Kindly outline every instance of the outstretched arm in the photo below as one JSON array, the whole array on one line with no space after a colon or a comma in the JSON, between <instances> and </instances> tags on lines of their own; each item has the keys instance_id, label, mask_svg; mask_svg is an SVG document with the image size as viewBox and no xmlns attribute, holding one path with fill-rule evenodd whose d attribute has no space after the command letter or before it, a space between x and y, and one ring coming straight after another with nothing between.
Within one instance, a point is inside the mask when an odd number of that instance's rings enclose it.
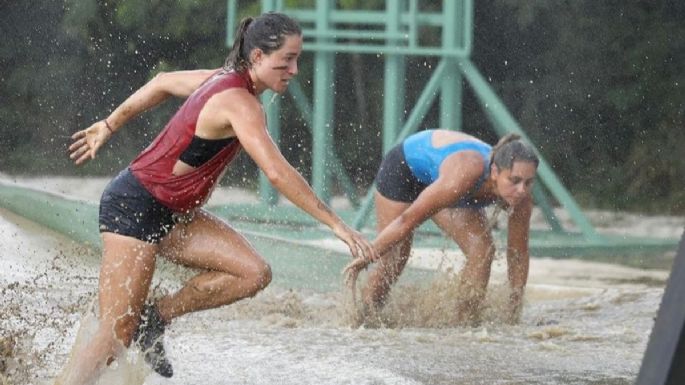
<instances>
[{"instance_id":1,"label":"outstretched arm","mask_svg":"<svg viewBox=\"0 0 685 385\"><path fill-rule=\"evenodd\" d=\"M476 184L482 173L484 164L482 158L478 155L465 153L454 155L445 161L441 167L439 178L423 190L416 199L407 209L380 232L372 243L378 255L382 255L407 236L427 219L442 209L449 206L466 194ZM344 268L344 272L348 286L352 287L360 270L366 267L370 261L354 260Z\"/></svg>"},{"instance_id":2,"label":"outstretched arm","mask_svg":"<svg viewBox=\"0 0 685 385\"><path fill-rule=\"evenodd\" d=\"M202 112L208 115L217 116L220 121L213 123L232 127L242 146L263 172L275 188L298 207L305 211L320 222L331 228L337 237L344 241L349 247L352 254L355 258L373 258L375 254L369 243L360 234L349 227L325 204L316 195L306 181L296 169L288 163L270 136L266 128L265 116L261 106L256 98L244 89L232 89L213 96L208 102Z\"/></svg>"},{"instance_id":3,"label":"outstretched arm","mask_svg":"<svg viewBox=\"0 0 685 385\"><path fill-rule=\"evenodd\" d=\"M181 97L187 97L196 89L210 76L218 70L194 70L192 71L180 71L165 73L160 73L130 96L105 119L95 123L86 129L76 132L72 137L73 143L69 146L70 158L78 165L94 158L97 152L108 139L123 125L135 116L156 106L172 96Z\"/></svg>"},{"instance_id":4,"label":"outstretched arm","mask_svg":"<svg viewBox=\"0 0 685 385\"><path fill-rule=\"evenodd\" d=\"M532 198L528 198L515 207L509 217L508 226L508 238L507 257L508 277L511 290L508 315L509 322L517 322L520 314L525 285L526 285L529 271L529 243L530 221L532 210Z\"/></svg>"},{"instance_id":5,"label":"outstretched arm","mask_svg":"<svg viewBox=\"0 0 685 385\"><path fill-rule=\"evenodd\" d=\"M458 153L445 160L441 166L439 176L437 180L425 188L413 203L398 217L379 233L373 243L374 247L379 254L383 254L422 223L441 209L449 206L468 193L482 175L484 164L481 155L468 153Z\"/></svg>"},{"instance_id":6,"label":"outstretched arm","mask_svg":"<svg viewBox=\"0 0 685 385\"><path fill-rule=\"evenodd\" d=\"M380 255L385 253L401 240L407 236L429 218L443 208L448 206L455 201L468 190L464 186L454 185L445 178L439 178L437 181L428 186L406 210L401 215L396 218L377 235L373 243L374 247Z\"/></svg>"}]
</instances>

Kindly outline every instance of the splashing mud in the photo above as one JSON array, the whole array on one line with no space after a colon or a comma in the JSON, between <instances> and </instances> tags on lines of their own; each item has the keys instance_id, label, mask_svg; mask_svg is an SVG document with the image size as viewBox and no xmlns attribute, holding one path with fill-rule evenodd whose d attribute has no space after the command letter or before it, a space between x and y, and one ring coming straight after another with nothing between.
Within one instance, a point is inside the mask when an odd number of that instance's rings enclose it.
<instances>
[{"instance_id":1,"label":"splashing mud","mask_svg":"<svg viewBox=\"0 0 685 385\"><path fill-rule=\"evenodd\" d=\"M488 290L482 321L476 328L455 325L452 305L457 297L454 272L447 269L421 275L421 280L401 280L393 290L388 306L383 310L384 322L376 327L351 328L354 311L347 295L340 290L322 292L284 287L276 282L255 297L229 306L183 316L170 325L164 340L176 374L170 379L162 379L145 367L136 349L125 350L123 357L107 369L97 384L304 384L315 383L338 384L571 384L633 384L661 297L665 272L646 282L633 279L646 274L640 271L621 271L613 281L600 278L590 281L565 278L560 273L577 274L567 266L579 267L581 263L535 260L520 324L508 326L499 318L508 293L501 279L494 279ZM4 211L0 213L0 268L0 384L52 384L69 358L72 346L88 339L98 323L93 316L99 258L95 252ZM192 272L160 260L154 283L157 295L177 288ZM545 263L554 264L559 274L533 275Z\"/></svg>"},{"instance_id":2,"label":"splashing mud","mask_svg":"<svg viewBox=\"0 0 685 385\"><path fill-rule=\"evenodd\" d=\"M3 211L1 217L6 218L0 225L2 260L0 264L3 273L0 277L0 338L2 342L0 351L1 375L5 384L30 384L37 378L48 376L53 369L49 367L61 345L67 345L70 338L69 332L78 321L78 313L92 298L97 276L93 268L87 269L91 251L44 229L37 233L32 233L39 229L36 225ZM68 285L63 284L65 278L70 281ZM27 238L26 230L33 234Z\"/></svg>"},{"instance_id":3,"label":"splashing mud","mask_svg":"<svg viewBox=\"0 0 685 385\"><path fill-rule=\"evenodd\" d=\"M140 352L134 349L127 350L121 344L119 350L121 352L116 361L104 369L100 377L96 382L97 385L142 385L146 377L151 373L151 369L145 364L143 356ZM73 347L65 365L57 377L55 384L69 384L73 383L83 376L75 370L73 363L81 358L75 356L74 352L79 351L93 336L97 330L98 324L95 304L91 303L80 321L80 326L76 335Z\"/></svg>"}]
</instances>

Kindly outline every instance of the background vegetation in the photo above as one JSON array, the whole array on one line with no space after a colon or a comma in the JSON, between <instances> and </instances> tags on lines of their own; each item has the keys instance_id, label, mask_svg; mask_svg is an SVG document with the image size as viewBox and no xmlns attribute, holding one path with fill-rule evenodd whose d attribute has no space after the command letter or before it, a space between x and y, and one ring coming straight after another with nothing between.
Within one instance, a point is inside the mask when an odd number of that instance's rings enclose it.
<instances>
[{"instance_id":1,"label":"background vegetation","mask_svg":"<svg viewBox=\"0 0 685 385\"><path fill-rule=\"evenodd\" d=\"M676 0L596 1L592 0L556 1L493 0L476 2L474 61L583 207L671 214L685 214L685 158L681 148L685 143L685 70L685 2ZM128 124L101 154L100 160L79 169L73 167L65 156L70 134L105 116L129 94L161 70L221 67L226 55L226 0L137 1L133 0L49 0L0 3L0 102L0 171L11 174L109 175L125 166L154 137L179 103L174 100ZM344 164L362 191L369 186L381 157L382 91L382 58L375 55L339 55L336 85L335 142ZM311 142L301 118L285 97L282 148L288 159L307 175L309 171ZM464 130L494 142L495 137L469 89L464 99ZM408 103L412 102L429 77L434 58L409 58L407 75ZM253 184L255 166L243 155L223 183ZM314 69L306 52L301 61L300 82L309 90ZM338 2L344 8L382 8L383 1L347 1ZM259 13L259 1L240 1L242 15ZM436 127L438 118L434 107L422 127Z\"/></svg>"}]
</instances>

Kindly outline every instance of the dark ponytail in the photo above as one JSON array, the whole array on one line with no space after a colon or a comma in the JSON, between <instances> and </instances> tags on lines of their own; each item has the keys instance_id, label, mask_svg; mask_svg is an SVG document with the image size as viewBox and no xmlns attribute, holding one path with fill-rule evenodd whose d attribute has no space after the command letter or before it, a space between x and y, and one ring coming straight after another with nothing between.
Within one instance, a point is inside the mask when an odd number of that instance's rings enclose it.
<instances>
[{"instance_id":1,"label":"dark ponytail","mask_svg":"<svg viewBox=\"0 0 685 385\"><path fill-rule=\"evenodd\" d=\"M229 70L233 69L239 71L243 71L248 67L249 59L243 55L243 48L246 31L254 19L251 17L247 17L242 19L237 29L233 44L224 65L224 69Z\"/></svg>"},{"instance_id":2,"label":"dark ponytail","mask_svg":"<svg viewBox=\"0 0 685 385\"><path fill-rule=\"evenodd\" d=\"M235 39L233 45L225 62L224 69L229 70L244 71L251 66L250 55L253 49L260 49L263 53L268 55L282 47L287 36L296 35L301 35L301 29L297 22L291 18L281 13L273 12L267 12L255 18L248 17L243 19L237 29Z\"/></svg>"},{"instance_id":3,"label":"dark ponytail","mask_svg":"<svg viewBox=\"0 0 685 385\"><path fill-rule=\"evenodd\" d=\"M534 163L537 167L539 163L539 159L531 147L520 140L520 136L516 134L508 134L501 138L496 145L492 148L490 163L496 165L500 170L507 169L511 169L515 161L525 161Z\"/></svg>"}]
</instances>

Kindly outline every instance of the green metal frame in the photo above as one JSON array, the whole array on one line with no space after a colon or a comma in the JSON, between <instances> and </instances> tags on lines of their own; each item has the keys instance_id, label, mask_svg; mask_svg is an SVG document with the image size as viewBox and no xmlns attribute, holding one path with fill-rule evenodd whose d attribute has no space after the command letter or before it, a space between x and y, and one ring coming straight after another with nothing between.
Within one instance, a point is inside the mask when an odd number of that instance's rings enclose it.
<instances>
[{"instance_id":1,"label":"green metal frame","mask_svg":"<svg viewBox=\"0 0 685 385\"><path fill-rule=\"evenodd\" d=\"M332 0L315 0L313 8L289 8L280 0L262 0L262 10L283 12L298 20L303 27L304 50L313 52L315 68L313 98L316 102L311 107L298 82L291 83L290 92L311 128L313 137L312 185L316 193L325 201L329 201L330 171L345 186L345 190L357 204L354 190L333 149L331 132L333 125L332 105L335 92L333 82L335 72L334 53L356 53L381 54L385 56L384 82L383 147L384 153L407 136L417 131L430 107L439 95L441 127L460 130L462 123L461 103L464 81L470 85L498 135L516 133L532 143L470 59L473 40L473 0L443 0L440 12L426 12L419 10L418 0L386 1L385 10L349 10L337 9ZM533 190L534 198L553 232L566 233L555 214L547 196L546 190L567 210L572 220L585 239L597 242L602 239L542 155L538 153L540 160L538 175L540 181ZM405 94L403 79L405 71L405 58L410 55L431 56L440 59L426 85L405 120L404 116ZM358 229L364 226L373 203L372 185L354 217L354 227ZM425 27L440 28L442 32L440 46L424 45L419 38L419 31ZM266 108L271 132L278 137L279 103L266 103ZM228 42L232 41L232 34L235 29L237 10L236 0L228 0ZM262 194L264 203L273 204L278 200L268 183L262 183Z\"/></svg>"}]
</instances>

